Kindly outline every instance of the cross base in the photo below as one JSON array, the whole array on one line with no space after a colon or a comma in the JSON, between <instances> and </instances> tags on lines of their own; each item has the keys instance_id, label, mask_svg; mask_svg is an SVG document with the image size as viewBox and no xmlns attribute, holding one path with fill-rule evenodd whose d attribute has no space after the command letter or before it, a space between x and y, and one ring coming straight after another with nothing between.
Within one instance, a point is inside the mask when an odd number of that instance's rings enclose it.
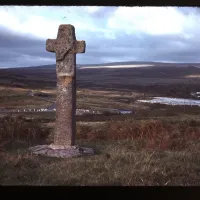
<instances>
[{"instance_id":1,"label":"cross base","mask_svg":"<svg viewBox=\"0 0 200 200\"><path fill-rule=\"evenodd\" d=\"M82 147L76 146L63 146L51 144L52 145L38 145L34 147L29 148L30 151L34 154L46 156L53 157L62 158L66 158L77 157L85 155L94 155L95 153L93 149L89 148Z\"/></svg>"}]
</instances>

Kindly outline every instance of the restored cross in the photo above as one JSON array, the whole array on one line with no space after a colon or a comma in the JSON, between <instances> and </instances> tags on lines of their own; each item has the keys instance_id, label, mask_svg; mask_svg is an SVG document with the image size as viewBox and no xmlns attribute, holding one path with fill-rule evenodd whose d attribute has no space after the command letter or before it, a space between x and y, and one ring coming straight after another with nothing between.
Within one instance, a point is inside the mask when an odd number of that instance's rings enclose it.
<instances>
[{"instance_id":1,"label":"restored cross","mask_svg":"<svg viewBox=\"0 0 200 200\"><path fill-rule=\"evenodd\" d=\"M50 52L56 52L56 62L57 84L57 88L56 111L56 124L54 140L54 145L53 143L55 149L60 148L65 148L68 146L75 145L76 122L75 118L76 112L76 53L85 53L85 41L76 41L75 30L74 26L70 25L60 25L58 30L57 39L48 39L46 42L46 50Z\"/></svg>"}]
</instances>

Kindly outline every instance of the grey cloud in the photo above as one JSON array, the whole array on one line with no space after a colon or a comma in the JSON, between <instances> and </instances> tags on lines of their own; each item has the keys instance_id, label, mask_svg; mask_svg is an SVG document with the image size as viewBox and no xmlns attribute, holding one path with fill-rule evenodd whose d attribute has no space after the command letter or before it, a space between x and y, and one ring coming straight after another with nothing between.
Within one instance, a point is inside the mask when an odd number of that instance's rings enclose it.
<instances>
[{"instance_id":1,"label":"grey cloud","mask_svg":"<svg viewBox=\"0 0 200 200\"><path fill-rule=\"evenodd\" d=\"M106 60L110 59L111 60L125 60L125 57L129 61L133 61L134 59L140 61L163 61L168 60L174 62L199 62L200 60L199 56L200 52L200 41L198 41L197 33L192 39L187 39L181 35L170 35L154 36L146 34L141 34L139 38L138 35L131 35L127 36L124 34L119 33L116 40L111 40L104 38L98 38L98 44L92 44L88 50L88 54L92 55L97 58L102 57Z\"/></svg>"},{"instance_id":2,"label":"grey cloud","mask_svg":"<svg viewBox=\"0 0 200 200\"><path fill-rule=\"evenodd\" d=\"M178 7L177 9L185 15L188 16L191 14L200 14L200 8L198 7Z\"/></svg>"},{"instance_id":3,"label":"grey cloud","mask_svg":"<svg viewBox=\"0 0 200 200\"><path fill-rule=\"evenodd\" d=\"M1 47L10 48L10 47L13 48L23 47L24 48L32 46L36 46L41 45L41 41L38 39L33 38L33 35L32 37L24 34L20 34L13 31L1 25L0 28L0 45Z\"/></svg>"},{"instance_id":4,"label":"grey cloud","mask_svg":"<svg viewBox=\"0 0 200 200\"><path fill-rule=\"evenodd\" d=\"M116 39L110 39L105 37L100 33L85 31L85 32L77 30L77 40L86 40L86 54L77 54L77 64L89 64L124 61L160 61L183 62L200 62L200 45L199 36L200 30L198 27L192 32L193 38L188 39L182 35L150 35L143 33L139 33L130 35L126 35L125 32L121 31L116 32ZM45 48L45 41L34 37L34 36L16 33L0 25L0 67L5 67L30 66L50 64L55 63L55 54L47 52ZM110 11L105 8L99 11L99 15L103 13L108 16ZM94 16L98 17L98 11Z\"/></svg>"},{"instance_id":5,"label":"grey cloud","mask_svg":"<svg viewBox=\"0 0 200 200\"><path fill-rule=\"evenodd\" d=\"M16 56L17 56L21 55L14 52L10 51L9 50L4 48L0 48L0 62L4 62L8 61L8 62L12 61L12 62L16 60Z\"/></svg>"},{"instance_id":6,"label":"grey cloud","mask_svg":"<svg viewBox=\"0 0 200 200\"><path fill-rule=\"evenodd\" d=\"M40 65L40 62L35 58L44 58L50 59L55 57L53 54L49 53L45 50L45 40L37 39L39 38L34 38L34 36L24 34L20 34L13 31L3 26L0 26L0 67L11 66L15 63L15 65L22 66L28 66L38 64ZM29 61L32 60L32 62ZM42 61L45 62L47 61Z\"/></svg>"},{"instance_id":7,"label":"grey cloud","mask_svg":"<svg viewBox=\"0 0 200 200\"><path fill-rule=\"evenodd\" d=\"M106 18L113 14L114 11L118 9L118 7L103 7L101 8L97 11L91 14L93 16L91 17L100 18L98 19Z\"/></svg>"}]
</instances>

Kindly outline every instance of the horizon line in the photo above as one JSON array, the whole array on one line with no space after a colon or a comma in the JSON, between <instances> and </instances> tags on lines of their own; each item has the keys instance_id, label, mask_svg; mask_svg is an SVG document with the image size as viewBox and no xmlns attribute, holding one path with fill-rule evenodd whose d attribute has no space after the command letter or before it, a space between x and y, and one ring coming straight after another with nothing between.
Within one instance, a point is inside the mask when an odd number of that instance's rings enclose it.
<instances>
[{"instance_id":1,"label":"horizon line","mask_svg":"<svg viewBox=\"0 0 200 200\"><path fill-rule=\"evenodd\" d=\"M123 65L124 62L124 65L133 65L134 63L136 64L140 63L143 64L151 63L162 64L200 64L200 60L199 62L178 62L162 61L121 61L117 62L111 62L96 64L98 63L94 64L76 64L76 66L99 66L104 65L115 64L120 63L118 64ZM39 65L33 66L26 66L20 67L22 66L16 67L18 66L14 67L0 67L0 69L17 68L22 68L35 67L48 66L52 65L56 65L56 63L52 64Z\"/></svg>"}]
</instances>

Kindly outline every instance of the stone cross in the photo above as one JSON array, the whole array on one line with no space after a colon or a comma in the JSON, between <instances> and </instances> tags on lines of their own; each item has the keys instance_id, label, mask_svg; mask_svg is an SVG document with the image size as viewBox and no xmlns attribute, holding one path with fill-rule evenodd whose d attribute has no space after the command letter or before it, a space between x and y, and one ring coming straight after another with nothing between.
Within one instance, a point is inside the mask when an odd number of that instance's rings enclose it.
<instances>
[{"instance_id":1,"label":"stone cross","mask_svg":"<svg viewBox=\"0 0 200 200\"><path fill-rule=\"evenodd\" d=\"M76 41L75 32L75 28L71 25L60 25L58 30L57 39L48 39L46 42L46 50L52 52L56 52L56 61L57 83L57 88L56 111L56 126L55 130L54 143L50 145L39 145L29 148L34 154L55 157L59 157L66 158L79 156L84 155L92 155L96 152L91 148L76 146L75 143L76 121L75 122L76 108L76 53L85 53L85 41Z\"/></svg>"},{"instance_id":2,"label":"stone cross","mask_svg":"<svg viewBox=\"0 0 200 200\"><path fill-rule=\"evenodd\" d=\"M46 42L46 50L50 52L56 52L56 62L57 84L57 88L56 111L56 124L54 140L54 146L61 146L66 147L75 145L76 122L75 118L76 112L76 53L85 53L85 48L86 46L85 41L76 41L75 30L74 26L66 24L68 25L60 25L58 30L57 39L48 39Z\"/></svg>"}]
</instances>

